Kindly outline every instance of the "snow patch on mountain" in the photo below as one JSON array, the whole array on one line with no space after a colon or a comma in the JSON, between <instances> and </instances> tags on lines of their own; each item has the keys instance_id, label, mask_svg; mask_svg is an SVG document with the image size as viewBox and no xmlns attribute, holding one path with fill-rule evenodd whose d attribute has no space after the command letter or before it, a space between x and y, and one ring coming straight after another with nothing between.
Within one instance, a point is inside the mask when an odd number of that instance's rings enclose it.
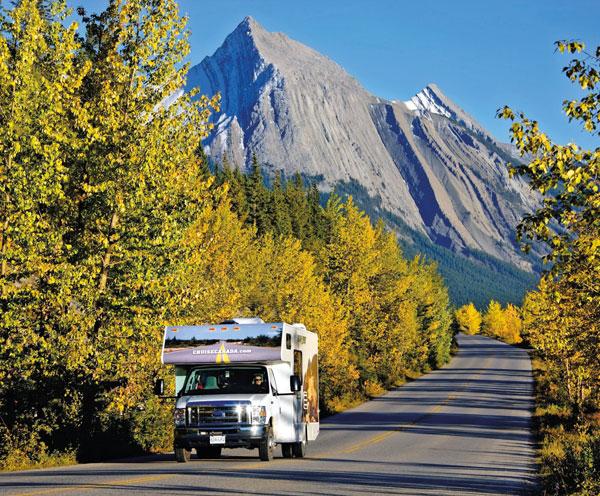
<instances>
[{"instance_id":1,"label":"snow patch on mountain","mask_svg":"<svg viewBox=\"0 0 600 496\"><path fill-rule=\"evenodd\" d=\"M434 114L442 115L449 118L452 116L451 112L444 106L442 101L438 98L432 89L428 86L414 96L409 100L404 102L407 107L412 111L422 114L426 112Z\"/></svg>"}]
</instances>

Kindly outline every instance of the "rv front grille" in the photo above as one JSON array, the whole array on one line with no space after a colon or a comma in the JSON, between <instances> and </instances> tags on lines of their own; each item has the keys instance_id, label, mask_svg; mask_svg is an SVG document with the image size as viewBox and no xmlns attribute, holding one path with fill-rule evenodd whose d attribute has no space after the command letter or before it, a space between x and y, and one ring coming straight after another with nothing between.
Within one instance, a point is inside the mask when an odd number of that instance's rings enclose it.
<instances>
[{"instance_id":1,"label":"rv front grille","mask_svg":"<svg viewBox=\"0 0 600 496\"><path fill-rule=\"evenodd\" d=\"M187 408L187 426L198 426L208 424L217 424L248 423L248 416L245 408L238 406L192 406Z\"/></svg>"}]
</instances>

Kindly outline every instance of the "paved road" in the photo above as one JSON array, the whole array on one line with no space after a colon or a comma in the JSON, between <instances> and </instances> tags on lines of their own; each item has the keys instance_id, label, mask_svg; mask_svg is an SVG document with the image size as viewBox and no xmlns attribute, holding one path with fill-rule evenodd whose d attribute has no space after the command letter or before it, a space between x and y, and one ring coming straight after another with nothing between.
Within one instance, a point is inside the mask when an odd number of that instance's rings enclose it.
<instances>
[{"instance_id":1,"label":"paved road","mask_svg":"<svg viewBox=\"0 0 600 496\"><path fill-rule=\"evenodd\" d=\"M172 462L172 456L157 456L119 462L83 465L43 470L0 474L0 494L41 495L83 494L87 495L146 494L217 494L306 495L360 494L463 495L528 494L535 486L534 450L530 432L530 410L532 406L532 384L529 358L524 351L481 336L458 336L460 350L449 365L357 408L335 416L324 422L318 440L309 446L309 457L303 460L277 458L271 463L258 461L256 451L225 450L222 460L193 460L185 465Z\"/></svg>"}]
</instances>

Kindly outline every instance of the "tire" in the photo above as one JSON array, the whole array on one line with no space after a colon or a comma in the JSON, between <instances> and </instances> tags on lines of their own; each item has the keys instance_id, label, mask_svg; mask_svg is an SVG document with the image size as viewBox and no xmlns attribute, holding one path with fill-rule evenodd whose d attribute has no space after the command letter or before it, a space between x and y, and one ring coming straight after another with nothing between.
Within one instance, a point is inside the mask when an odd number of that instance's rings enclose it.
<instances>
[{"instance_id":1,"label":"tire","mask_svg":"<svg viewBox=\"0 0 600 496\"><path fill-rule=\"evenodd\" d=\"M283 458L292 458L293 456L292 443L284 443L281 445L281 449Z\"/></svg>"},{"instance_id":2,"label":"tire","mask_svg":"<svg viewBox=\"0 0 600 496\"><path fill-rule=\"evenodd\" d=\"M177 462L181 463L185 463L190 461L191 457L191 451L190 449L180 448L175 448L175 457Z\"/></svg>"},{"instance_id":3,"label":"tire","mask_svg":"<svg viewBox=\"0 0 600 496\"><path fill-rule=\"evenodd\" d=\"M202 459L206 459L221 458L221 453L222 447L205 447L203 448L196 448L196 454L197 458Z\"/></svg>"},{"instance_id":4,"label":"tire","mask_svg":"<svg viewBox=\"0 0 600 496\"><path fill-rule=\"evenodd\" d=\"M273 458L273 451L274 445L272 429L269 425L266 429L265 434L259 445L259 457L261 461L271 461Z\"/></svg>"},{"instance_id":5,"label":"tire","mask_svg":"<svg viewBox=\"0 0 600 496\"><path fill-rule=\"evenodd\" d=\"M304 458L306 454L307 444L306 437L304 440L300 442L292 443L292 452L294 457L299 458Z\"/></svg>"}]
</instances>

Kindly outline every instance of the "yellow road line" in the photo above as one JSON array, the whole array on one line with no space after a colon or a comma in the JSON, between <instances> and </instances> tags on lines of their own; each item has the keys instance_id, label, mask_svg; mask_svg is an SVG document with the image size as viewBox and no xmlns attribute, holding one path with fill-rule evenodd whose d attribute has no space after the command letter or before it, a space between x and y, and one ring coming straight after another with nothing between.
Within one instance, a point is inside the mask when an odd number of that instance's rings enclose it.
<instances>
[{"instance_id":1,"label":"yellow road line","mask_svg":"<svg viewBox=\"0 0 600 496\"><path fill-rule=\"evenodd\" d=\"M356 452L363 448L381 443L382 442L397 432L393 430L391 431L387 431L374 436L368 439L358 443L346 449L338 451L338 454L347 454Z\"/></svg>"},{"instance_id":2,"label":"yellow road line","mask_svg":"<svg viewBox=\"0 0 600 496\"><path fill-rule=\"evenodd\" d=\"M54 488L24 493L15 493L15 496L37 496L51 494L62 494L68 492L107 488L107 487L117 485L128 485L142 482L141 483L159 480L173 477L177 474L165 474L161 475L147 476L130 479L117 479L104 482L81 484L70 486Z\"/></svg>"}]
</instances>

